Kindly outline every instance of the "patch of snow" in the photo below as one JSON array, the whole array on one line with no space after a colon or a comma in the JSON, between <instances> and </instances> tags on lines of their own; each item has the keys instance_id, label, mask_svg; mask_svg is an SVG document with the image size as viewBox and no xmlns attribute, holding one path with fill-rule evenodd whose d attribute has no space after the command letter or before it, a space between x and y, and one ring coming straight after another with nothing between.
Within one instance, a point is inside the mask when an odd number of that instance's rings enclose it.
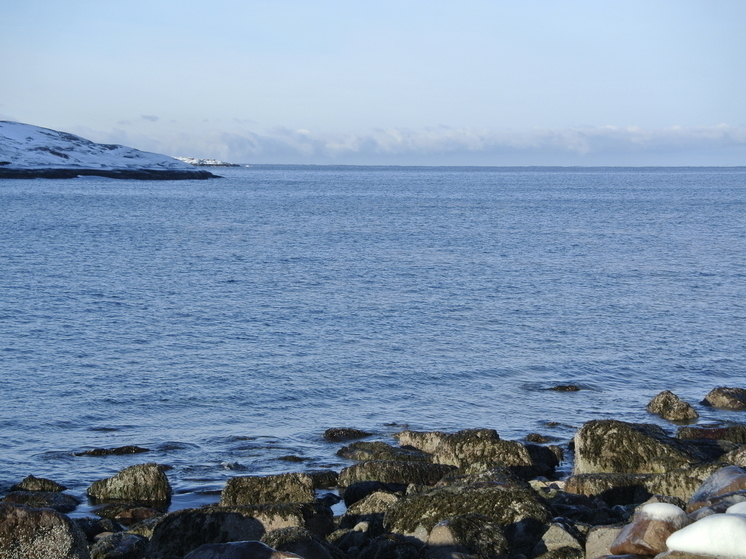
<instances>
[{"instance_id":1,"label":"patch of snow","mask_svg":"<svg viewBox=\"0 0 746 559\"><path fill-rule=\"evenodd\" d=\"M669 521L678 519L678 518L686 516L685 512L680 508L675 505L666 503L652 503L646 505L641 508L641 512L649 518L654 520Z\"/></svg>"},{"instance_id":2,"label":"patch of snow","mask_svg":"<svg viewBox=\"0 0 746 559\"><path fill-rule=\"evenodd\" d=\"M734 559L746 559L746 515L734 514L715 514L701 519L694 523L675 532L668 537L666 544L669 550Z\"/></svg>"},{"instance_id":3,"label":"patch of snow","mask_svg":"<svg viewBox=\"0 0 746 559\"><path fill-rule=\"evenodd\" d=\"M746 501L745 501L734 504L727 508L726 513L729 514L739 514L746 515Z\"/></svg>"},{"instance_id":4,"label":"patch of snow","mask_svg":"<svg viewBox=\"0 0 746 559\"><path fill-rule=\"evenodd\" d=\"M143 151L119 145L107 144L99 144L72 134L11 121L0 121L0 168L11 169L100 169L123 170L133 169L186 171L193 170L192 166L167 156Z\"/></svg>"},{"instance_id":5,"label":"patch of snow","mask_svg":"<svg viewBox=\"0 0 746 559\"><path fill-rule=\"evenodd\" d=\"M174 157L178 160L191 165L198 166L214 166L237 167L241 165L230 163L215 159L204 159L188 157Z\"/></svg>"}]
</instances>

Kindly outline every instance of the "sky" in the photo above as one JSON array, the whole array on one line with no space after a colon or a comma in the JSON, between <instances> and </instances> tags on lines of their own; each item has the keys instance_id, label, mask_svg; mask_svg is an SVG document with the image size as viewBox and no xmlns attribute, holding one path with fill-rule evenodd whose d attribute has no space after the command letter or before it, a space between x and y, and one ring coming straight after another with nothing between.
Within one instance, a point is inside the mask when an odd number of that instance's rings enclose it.
<instances>
[{"instance_id":1,"label":"sky","mask_svg":"<svg viewBox=\"0 0 746 559\"><path fill-rule=\"evenodd\" d=\"M74 133L98 142L115 143L174 156L210 157L238 163L433 165L746 165L746 0L314 0L0 0L0 118Z\"/></svg>"}]
</instances>

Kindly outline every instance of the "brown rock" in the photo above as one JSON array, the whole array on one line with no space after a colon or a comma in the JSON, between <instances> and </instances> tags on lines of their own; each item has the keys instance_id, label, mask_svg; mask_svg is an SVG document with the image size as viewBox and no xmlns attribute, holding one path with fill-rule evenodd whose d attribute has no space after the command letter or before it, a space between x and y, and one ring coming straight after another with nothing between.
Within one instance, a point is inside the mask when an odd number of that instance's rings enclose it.
<instances>
[{"instance_id":1,"label":"brown rock","mask_svg":"<svg viewBox=\"0 0 746 559\"><path fill-rule=\"evenodd\" d=\"M389 461L412 461L431 462L431 456L421 451L414 449L397 448L382 442L372 442L358 441L344 447L337 452L337 455L348 459L360 461L380 460Z\"/></svg>"},{"instance_id":2,"label":"brown rock","mask_svg":"<svg viewBox=\"0 0 746 559\"><path fill-rule=\"evenodd\" d=\"M653 503L642 507L635 515L632 521L621 532L610 547L611 553L615 555L631 554L654 555L666 551L666 539L674 532L682 528L690 523L683 510L674 505L665 503Z\"/></svg>"},{"instance_id":3,"label":"brown rock","mask_svg":"<svg viewBox=\"0 0 746 559\"><path fill-rule=\"evenodd\" d=\"M746 489L746 471L736 466L727 466L717 470L708 478L704 482L688 501L686 511L690 513L700 508L706 507L711 505L714 498L729 493Z\"/></svg>"},{"instance_id":4,"label":"brown rock","mask_svg":"<svg viewBox=\"0 0 746 559\"><path fill-rule=\"evenodd\" d=\"M124 532L119 532L100 539L91 548L91 559L140 559L144 558L147 547L147 539L141 536Z\"/></svg>"},{"instance_id":5,"label":"brown rock","mask_svg":"<svg viewBox=\"0 0 746 559\"><path fill-rule=\"evenodd\" d=\"M728 410L746 410L746 389L740 388L718 387L709 392L702 403L708 405L721 409Z\"/></svg>"}]
</instances>

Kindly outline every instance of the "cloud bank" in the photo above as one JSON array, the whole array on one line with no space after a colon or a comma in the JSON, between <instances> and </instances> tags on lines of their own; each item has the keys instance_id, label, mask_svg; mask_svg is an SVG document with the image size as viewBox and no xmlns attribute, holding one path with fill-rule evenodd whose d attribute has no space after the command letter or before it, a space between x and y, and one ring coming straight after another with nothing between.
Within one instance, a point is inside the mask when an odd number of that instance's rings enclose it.
<instances>
[{"instance_id":1,"label":"cloud bank","mask_svg":"<svg viewBox=\"0 0 746 559\"><path fill-rule=\"evenodd\" d=\"M163 136L139 136L120 130L95 139L102 141L128 144L142 149L180 156L211 157L239 163L427 165L589 165L674 165L693 166L710 165L735 166L746 165L746 127L719 125L714 127L648 129L637 127L616 127L612 126L556 129L537 129L521 131L439 127L416 130L402 129L377 129L363 134L345 133L315 133L311 131L277 128L259 133L249 131L237 132L213 132L202 134L175 134Z\"/></svg>"}]
</instances>

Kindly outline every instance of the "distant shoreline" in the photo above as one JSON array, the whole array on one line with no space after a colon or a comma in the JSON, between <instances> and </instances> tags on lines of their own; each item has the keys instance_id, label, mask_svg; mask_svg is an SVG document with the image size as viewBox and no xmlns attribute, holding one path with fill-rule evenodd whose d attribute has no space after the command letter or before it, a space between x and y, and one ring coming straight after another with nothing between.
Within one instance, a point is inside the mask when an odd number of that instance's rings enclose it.
<instances>
[{"instance_id":1,"label":"distant shoreline","mask_svg":"<svg viewBox=\"0 0 746 559\"><path fill-rule=\"evenodd\" d=\"M204 170L148 169L88 169L54 168L26 169L0 168L0 179L70 179L82 176L98 176L108 178L134 180L203 180L222 177Z\"/></svg>"}]
</instances>

